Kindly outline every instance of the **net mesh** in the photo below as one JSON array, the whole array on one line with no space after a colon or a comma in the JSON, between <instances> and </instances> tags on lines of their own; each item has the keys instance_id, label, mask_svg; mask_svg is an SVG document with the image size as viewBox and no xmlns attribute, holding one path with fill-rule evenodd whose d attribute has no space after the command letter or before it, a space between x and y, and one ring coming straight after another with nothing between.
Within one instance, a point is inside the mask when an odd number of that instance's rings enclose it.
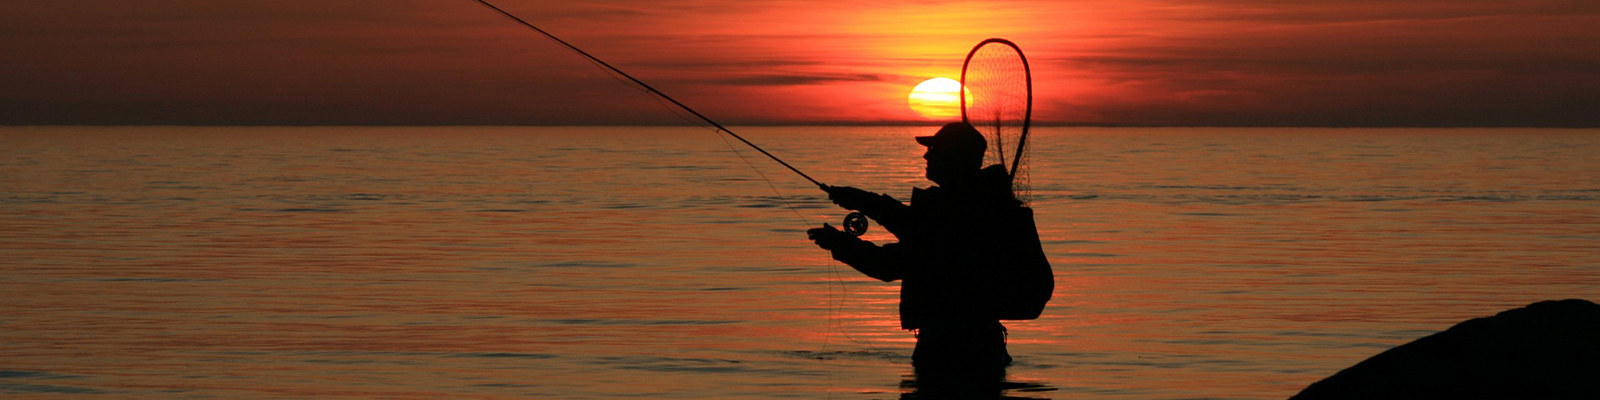
<instances>
[{"instance_id":1,"label":"net mesh","mask_svg":"<svg viewBox=\"0 0 1600 400\"><path fill-rule=\"evenodd\" d=\"M1008 41L991 39L980 44L972 50L965 63L962 77L963 101L963 120L976 128L988 141L988 151L985 157L985 165L999 164L1012 172L1012 193L1026 205L1031 199L1028 171L1029 146L1025 140L1031 112L1030 77L1026 62L1020 50Z\"/></svg>"}]
</instances>

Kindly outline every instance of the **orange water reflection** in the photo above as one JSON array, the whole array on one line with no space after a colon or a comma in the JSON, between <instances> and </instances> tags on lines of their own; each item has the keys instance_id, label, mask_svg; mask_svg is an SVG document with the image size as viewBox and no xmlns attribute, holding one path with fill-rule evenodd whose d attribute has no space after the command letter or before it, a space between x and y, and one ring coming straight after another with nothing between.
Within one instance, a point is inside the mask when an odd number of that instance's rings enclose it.
<instances>
[{"instance_id":1,"label":"orange water reflection","mask_svg":"<svg viewBox=\"0 0 1600 400\"><path fill-rule=\"evenodd\" d=\"M775 397L844 398L899 391L914 338L896 326L897 287L859 276L804 240L804 229L843 216L805 182L757 161L785 199L779 199L718 139L698 130L618 128L8 128L0 144L0 185L10 189L0 214L2 348L12 383L148 398L200 395L234 398L441 398ZM1600 289L1591 243L1600 233L1594 190L1596 135L1538 132L1382 131L1045 129L1034 152L1035 203L1045 247L1057 272L1057 294L1041 320L1011 322L1012 378L1059 388L1049 396L1081 398L1279 398L1371 354L1458 322L1542 299L1586 296ZM827 183L852 185L901 197L923 182L917 128L749 128L740 131ZM878 228L867 239L893 240Z\"/></svg>"}]
</instances>

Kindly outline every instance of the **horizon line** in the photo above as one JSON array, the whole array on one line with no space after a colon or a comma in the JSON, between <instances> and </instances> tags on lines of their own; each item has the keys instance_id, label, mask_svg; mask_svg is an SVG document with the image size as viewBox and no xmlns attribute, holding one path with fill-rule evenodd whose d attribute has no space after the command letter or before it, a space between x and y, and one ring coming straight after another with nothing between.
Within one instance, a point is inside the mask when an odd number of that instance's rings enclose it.
<instances>
[{"instance_id":1,"label":"horizon line","mask_svg":"<svg viewBox=\"0 0 1600 400\"><path fill-rule=\"evenodd\" d=\"M0 123L0 128L53 127L674 127L715 129L715 127L689 124L502 124L495 123L371 124L274 123L270 124L242 123L208 124L159 123L107 124L10 124ZM1600 125L1371 125L1350 124L1258 125L1195 125L1173 124L1086 124L1064 123L1036 123L1030 127L1105 128L1312 128L1318 129L1335 128L1364 129L1600 129ZM872 122L851 121L847 122L807 122L724 124L731 127L935 127L951 121L905 122Z\"/></svg>"}]
</instances>

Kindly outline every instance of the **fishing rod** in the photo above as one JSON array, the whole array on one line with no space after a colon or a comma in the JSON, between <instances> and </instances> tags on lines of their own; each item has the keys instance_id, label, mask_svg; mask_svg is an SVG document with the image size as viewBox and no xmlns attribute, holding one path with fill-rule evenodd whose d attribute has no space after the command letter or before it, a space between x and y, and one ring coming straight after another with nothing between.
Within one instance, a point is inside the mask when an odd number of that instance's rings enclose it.
<instances>
[{"instance_id":1,"label":"fishing rod","mask_svg":"<svg viewBox=\"0 0 1600 400\"><path fill-rule=\"evenodd\" d=\"M474 0L478 3L540 34L581 55L612 72L624 77L643 88L648 92L666 100L719 130L735 138L804 178L826 192L831 193L831 187L820 182L717 122L635 77L552 34L484 0ZM860 213L854 212L847 215L843 223L844 231L857 236L864 234L867 229L867 219Z\"/></svg>"},{"instance_id":2,"label":"fishing rod","mask_svg":"<svg viewBox=\"0 0 1600 400\"><path fill-rule=\"evenodd\" d=\"M565 47L628 79L639 86L681 108L709 124L746 144L826 191L830 187L812 178L806 174L718 123L675 99L627 73L559 38L504 10L484 0L474 0L479 3L520 24L535 31L544 36L555 41Z\"/></svg>"}]
</instances>

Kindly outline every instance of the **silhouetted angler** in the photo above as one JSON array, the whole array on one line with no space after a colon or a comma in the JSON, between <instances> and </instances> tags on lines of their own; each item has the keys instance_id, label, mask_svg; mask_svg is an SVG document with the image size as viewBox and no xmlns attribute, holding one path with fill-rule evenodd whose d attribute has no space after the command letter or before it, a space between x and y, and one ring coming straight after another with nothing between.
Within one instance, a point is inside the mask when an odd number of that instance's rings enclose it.
<instances>
[{"instance_id":1,"label":"silhouetted angler","mask_svg":"<svg viewBox=\"0 0 1600 400\"><path fill-rule=\"evenodd\" d=\"M828 187L830 198L843 208L860 211L896 236L899 242L878 246L829 226L808 230L808 236L836 259L873 278L886 281L902 280L900 312L902 328L916 331L918 341L912 359L919 376L949 372L964 374L999 372L1012 361L1005 347L1006 330L999 320L1036 319L1053 291L1053 279L1034 224L1032 211L1015 198L1011 190L1011 179L1003 165L982 167L986 141L970 124L950 123L933 135L915 138L926 147L926 177L938 186L913 190L910 206L888 196L849 187Z\"/></svg>"}]
</instances>

